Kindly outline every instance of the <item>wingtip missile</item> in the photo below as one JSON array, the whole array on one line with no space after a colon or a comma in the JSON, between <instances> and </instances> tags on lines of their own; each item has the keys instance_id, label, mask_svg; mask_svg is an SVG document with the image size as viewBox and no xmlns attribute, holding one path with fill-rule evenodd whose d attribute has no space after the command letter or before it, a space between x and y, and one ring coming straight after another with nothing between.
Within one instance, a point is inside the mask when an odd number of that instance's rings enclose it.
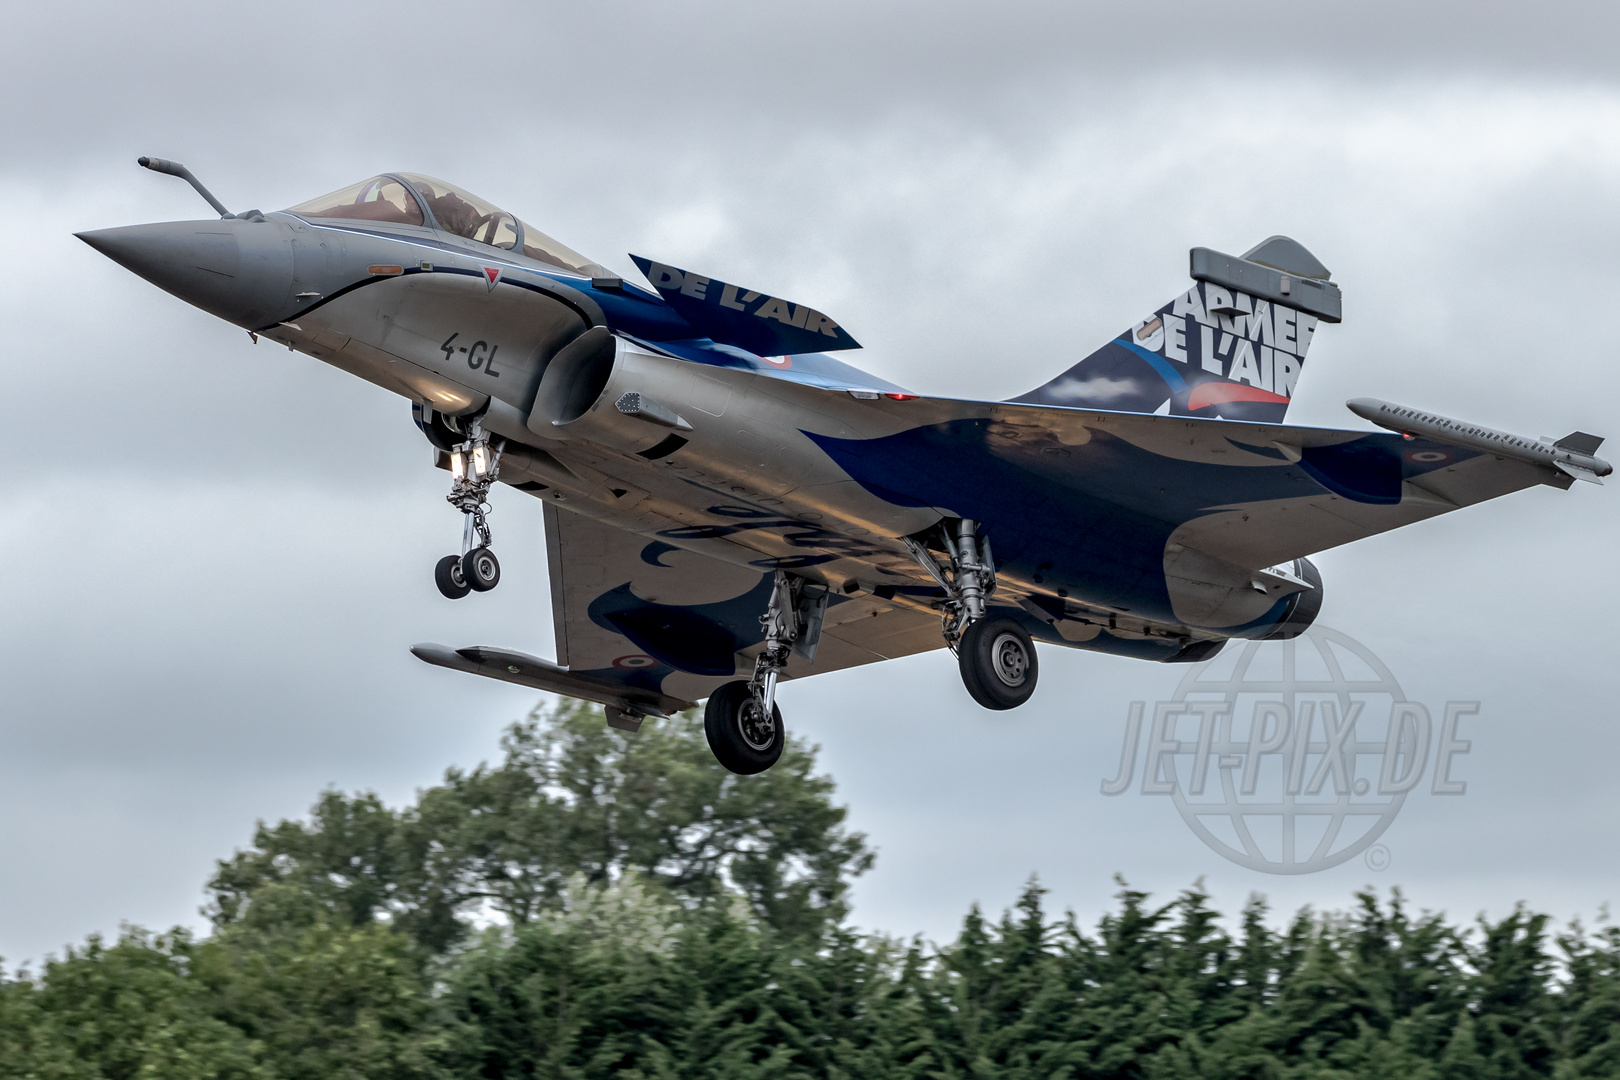
<instances>
[{"instance_id":1,"label":"wingtip missile","mask_svg":"<svg viewBox=\"0 0 1620 1080\"><path fill-rule=\"evenodd\" d=\"M1553 468L1575 479L1601 484L1601 477L1612 474L1612 465L1594 454L1604 440L1600 437L1577 431L1557 441L1515 435L1370 397L1348 399L1346 406L1358 416L1376 425L1409 437L1421 437L1490 454Z\"/></svg>"}]
</instances>

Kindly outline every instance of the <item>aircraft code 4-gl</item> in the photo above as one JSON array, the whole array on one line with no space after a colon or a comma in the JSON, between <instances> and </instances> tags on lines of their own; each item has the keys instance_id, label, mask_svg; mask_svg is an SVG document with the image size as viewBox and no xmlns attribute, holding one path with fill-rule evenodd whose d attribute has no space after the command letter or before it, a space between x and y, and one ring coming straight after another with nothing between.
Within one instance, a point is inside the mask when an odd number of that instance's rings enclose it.
<instances>
[{"instance_id":1,"label":"aircraft code 4-gl","mask_svg":"<svg viewBox=\"0 0 1620 1080\"><path fill-rule=\"evenodd\" d=\"M500 374L495 368L495 359L498 346L492 345L482 340L478 340L467 346L455 346L454 343L460 335L456 331L440 347L449 362L458 354L463 355L470 369L475 371L481 369L491 376L499 378Z\"/></svg>"}]
</instances>

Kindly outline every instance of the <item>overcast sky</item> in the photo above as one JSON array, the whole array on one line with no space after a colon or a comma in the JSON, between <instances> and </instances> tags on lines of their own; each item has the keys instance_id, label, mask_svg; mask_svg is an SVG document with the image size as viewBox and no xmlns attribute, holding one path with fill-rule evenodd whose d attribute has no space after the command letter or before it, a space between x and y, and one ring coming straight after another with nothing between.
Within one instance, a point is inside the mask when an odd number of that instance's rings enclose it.
<instances>
[{"instance_id":1,"label":"overcast sky","mask_svg":"<svg viewBox=\"0 0 1620 1080\"><path fill-rule=\"evenodd\" d=\"M134 166L141 153L185 161L231 209L277 209L390 168L452 179L626 273L632 251L815 304L868 346L855 363L923 392L1001 399L1028 391L1186 287L1187 247L1240 251L1276 232L1304 242L1344 286L1346 321L1318 333L1289 420L1361 428L1342 401L1373 395L1540 437L1580 429L1618 438L1616 300L1620 295L1620 89L1612 4L1150 4L276 4L13 5L0 87L0 316L9 417L0 427L0 687L0 954L13 964L119 925L193 923L213 861L248 841L255 821L300 815L327 784L405 801L445 770L496 756L499 731L534 703L530 692L421 665L405 651L415 641L498 644L553 656L539 504L508 489L494 499L504 582L496 592L451 605L433 590L431 563L458 543L460 525L405 401L185 307L72 239L75 230L207 214L188 187ZM1479 699L1458 799L1415 793L1383 838L1393 862L1284 878L1241 869L1204 848L1164 798L1098 793L1117 766L1128 702L1168 697L1184 669L1047 649L1035 701L1008 715L978 709L943 652L786 686L780 696L791 728L813 739L880 860L857 889L857 923L947 939L971 901L999 911L1033 872L1088 920L1111 902L1113 872L1162 893L1202 879L1228 911L1259 890L1281 908L1344 905L1359 884L1402 885L1415 903L1465 918L1523 901L1561 915L1593 915L1619 892L1616 491L1532 491L1322 555L1328 624L1380 655L1415 700Z\"/></svg>"}]
</instances>

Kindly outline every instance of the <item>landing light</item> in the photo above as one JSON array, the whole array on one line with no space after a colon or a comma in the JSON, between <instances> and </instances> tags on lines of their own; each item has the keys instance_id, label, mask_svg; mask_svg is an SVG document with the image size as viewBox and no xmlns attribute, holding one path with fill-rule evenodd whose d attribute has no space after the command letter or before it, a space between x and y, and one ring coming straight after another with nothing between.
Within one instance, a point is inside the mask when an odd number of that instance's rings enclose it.
<instances>
[{"instance_id":1,"label":"landing light","mask_svg":"<svg viewBox=\"0 0 1620 1080\"><path fill-rule=\"evenodd\" d=\"M458 451L451 454L451 471L455 480L460 481L465 479L467 473L466 466L466 459L464 454Z\"/></svg>"},{"instance_id":2,"label":"landing light","mask_svg":"<svg viewBox=\"0 0 1620 1080\"><path fill-rule=\"evenodd\" d=\"M488 445L479 445L474 448L472 455L472 462L475 475L479 478L486 476L490 471L491 459Z\"/></svg>"}]
</instances>

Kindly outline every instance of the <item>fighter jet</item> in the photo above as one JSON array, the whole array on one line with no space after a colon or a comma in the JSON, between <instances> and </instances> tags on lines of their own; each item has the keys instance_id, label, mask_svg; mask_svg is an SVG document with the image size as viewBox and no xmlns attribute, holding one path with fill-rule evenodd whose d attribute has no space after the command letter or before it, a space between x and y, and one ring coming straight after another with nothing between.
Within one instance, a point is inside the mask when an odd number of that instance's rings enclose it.
<instances>
[{"instance_id":1,"label":"fighter jet","mask_svg":"<svg viewBox=\"0 0 1620 1080\"><path fill-rule=\"evenodd\" d=\"M447 182L414 173L387 173L277 213L230 213L182 165L146 157L141 165L188 180L220 217L78 233L89 245L176 297L265 339L335 366L406 398L463 517L461 546L434 568L439 590L452 600L494 588L501 577L486 515L495 483L543 501L557 661L499 647L414 646L428 663L604 704L610 723L625 730L706 700L705 727L716 758L734 773L755 774L777 761L786 737L775 694L778 682L949 647L970 697L989 710L1012 709L1031 698L1039 674L1035 642L1171 664L1209 659L1232 639L1287 639L1308 629L1323 604L1323 579L1307 555L1539 484L1563 488L1611 474L1597 437L1578 432L1557 441L1517 436L1366 398L1351 407L1388 431L1320 429L1283 423L1316 330L1341 319L1341 293L1326 267L1296 241L1275 235L1239 256L1192 248L1189 287L1043 385L1002 402L924 396L836 358L859 347L846 328L810 305L632 254L646 284L625 280L497 206Z\"/></svg>"}]
</instances>

